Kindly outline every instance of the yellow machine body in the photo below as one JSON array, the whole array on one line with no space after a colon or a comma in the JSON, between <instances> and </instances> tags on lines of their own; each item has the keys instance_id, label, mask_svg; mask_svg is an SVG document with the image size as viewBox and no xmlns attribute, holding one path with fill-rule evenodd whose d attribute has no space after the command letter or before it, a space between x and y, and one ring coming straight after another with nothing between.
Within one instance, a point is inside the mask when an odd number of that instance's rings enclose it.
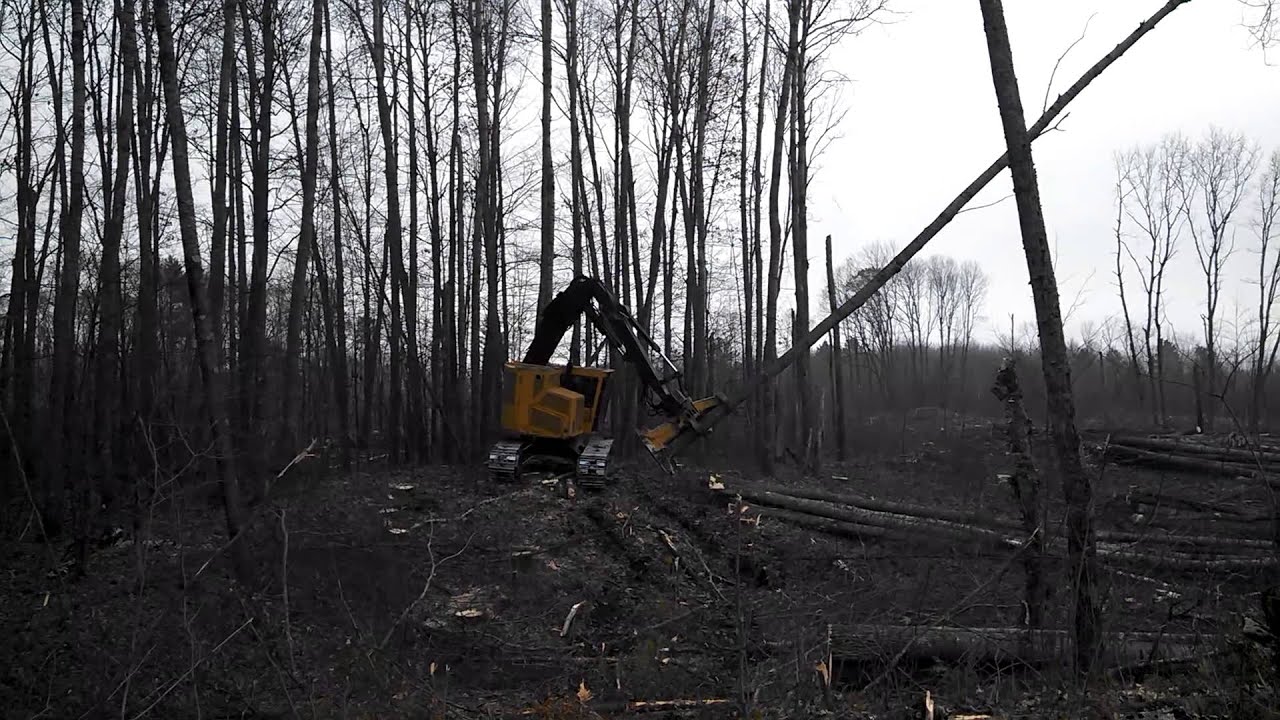
<instances>
[{"instance_id":1,"label":"yellow machine body","mask_svg":"<svg viewBox=\"0 0 1280 720\"><path fill-rule=\"evenodd\" d=\"M612 369L585 367L564 367L508 362L505 366L504 391L501 418L503 429L512 435L560 440L569 440L592 433L596 428L603 411L607 380L612 373Z\"/></svg>"}]
</instances>

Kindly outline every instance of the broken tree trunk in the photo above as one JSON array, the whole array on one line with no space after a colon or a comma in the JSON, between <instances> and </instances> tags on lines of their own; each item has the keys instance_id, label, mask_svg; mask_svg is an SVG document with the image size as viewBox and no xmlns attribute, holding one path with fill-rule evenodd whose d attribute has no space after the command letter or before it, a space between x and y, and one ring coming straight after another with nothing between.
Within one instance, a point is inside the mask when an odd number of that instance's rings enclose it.
<instances>
[{"instance_id":1,"label":"broken tree trunk","mask_svg":"<svg viewBox=\"0 0 1280 720\"><path fill-rule=\"evenodd\" d=\"M1045 540L1044 535L1045 511L1040 492L1041 482L1031 454L1030 441L1031 424L1025 409L1013 359L1005 357L992 388L992 394L1004 405L1009 452L1014 456L1015 467L1009 482L1022 516L1023 528L1029 539L1029 551L1023 555L1027 626L1033 630L1043 627L1044 606L1048 588L1045 582L1044 555Z\"/></svg>"}]
</instances>

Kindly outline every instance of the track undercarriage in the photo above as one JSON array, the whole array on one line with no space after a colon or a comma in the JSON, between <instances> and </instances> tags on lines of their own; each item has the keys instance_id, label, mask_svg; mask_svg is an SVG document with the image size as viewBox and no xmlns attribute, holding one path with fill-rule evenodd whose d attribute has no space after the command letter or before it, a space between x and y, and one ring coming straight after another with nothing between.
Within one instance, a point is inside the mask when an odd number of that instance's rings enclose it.
<instances>
[{"instance_id":1,"label":"track undercarriage","mask_svg":"<svg viewBox=\"0 0 1280 720\"><path fill-rule=\"evenodd\" d=\"M562 440L529 437L499 441L490 448L488 459L488 467L491 479L497 482L519 482L528 470L546 470L555 473L571 473L579 487L601 490L612 478L611 452L613 440L596 435L584 437Z\"/></svg>"}]
</instances>

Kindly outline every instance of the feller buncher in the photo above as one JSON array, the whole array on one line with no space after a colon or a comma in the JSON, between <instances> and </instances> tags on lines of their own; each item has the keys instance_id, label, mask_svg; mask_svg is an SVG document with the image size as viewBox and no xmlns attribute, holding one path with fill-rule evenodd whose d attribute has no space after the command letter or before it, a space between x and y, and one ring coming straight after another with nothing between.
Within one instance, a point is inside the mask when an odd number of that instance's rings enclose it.
<instances>
[{"instance_id":1,"label":"feller buncher","mask_svg":"<svg viewBox=\"0 0 1280 720\"><path fill-rule=\"evenodd\" d=\"M605 286L593 277L579 276L547 304L522 362L507 362L504 369L501 424L506 437L491 447L487 463L492 478L502 481L517 481L525 470L543 466L573 471L580 487L601 488L611 479L613 438L604 436L599 427L607 409L609 382L614 370L609 368L549 364L564 335L583 314L596 327L612 348L634 369L643 388L646 406L661 421L650 427L638 430L641 442L663 469L672 470L671 443L680 436L704 434L709 428L703 420L724 401L720 396L692 400L684 390L678 369Z\"/></svg>"}]
</instances>

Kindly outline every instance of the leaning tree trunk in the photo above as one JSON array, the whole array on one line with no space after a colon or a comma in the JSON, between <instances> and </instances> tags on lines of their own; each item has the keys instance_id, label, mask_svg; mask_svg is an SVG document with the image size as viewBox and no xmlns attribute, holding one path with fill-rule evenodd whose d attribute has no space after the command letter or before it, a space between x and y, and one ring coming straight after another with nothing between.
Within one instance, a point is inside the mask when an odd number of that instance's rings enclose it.
<instances>
[{"instance_id":1,"label":"leaning tree trunk","mask_svg":"<svg viewBox=\"0 0 1280 720\"><path fill-rule=\"evenodd\" d=\"M1069 360L1062 323L1058 292L1041 204L1031 146L1031 138L1025 122L1001 0L979 0L984 20L994 86L1003 125L1025 253L1037 316L1052 441L1063 483L1067 509L1068 556L1075 600L1074 619L1075 663L1077 671L1087 675L1099 649L1099 609L1095 599L1096 553L1092 511L1092 486L1082 464L1071 385Z\"/></svg>"}]
</instances>

